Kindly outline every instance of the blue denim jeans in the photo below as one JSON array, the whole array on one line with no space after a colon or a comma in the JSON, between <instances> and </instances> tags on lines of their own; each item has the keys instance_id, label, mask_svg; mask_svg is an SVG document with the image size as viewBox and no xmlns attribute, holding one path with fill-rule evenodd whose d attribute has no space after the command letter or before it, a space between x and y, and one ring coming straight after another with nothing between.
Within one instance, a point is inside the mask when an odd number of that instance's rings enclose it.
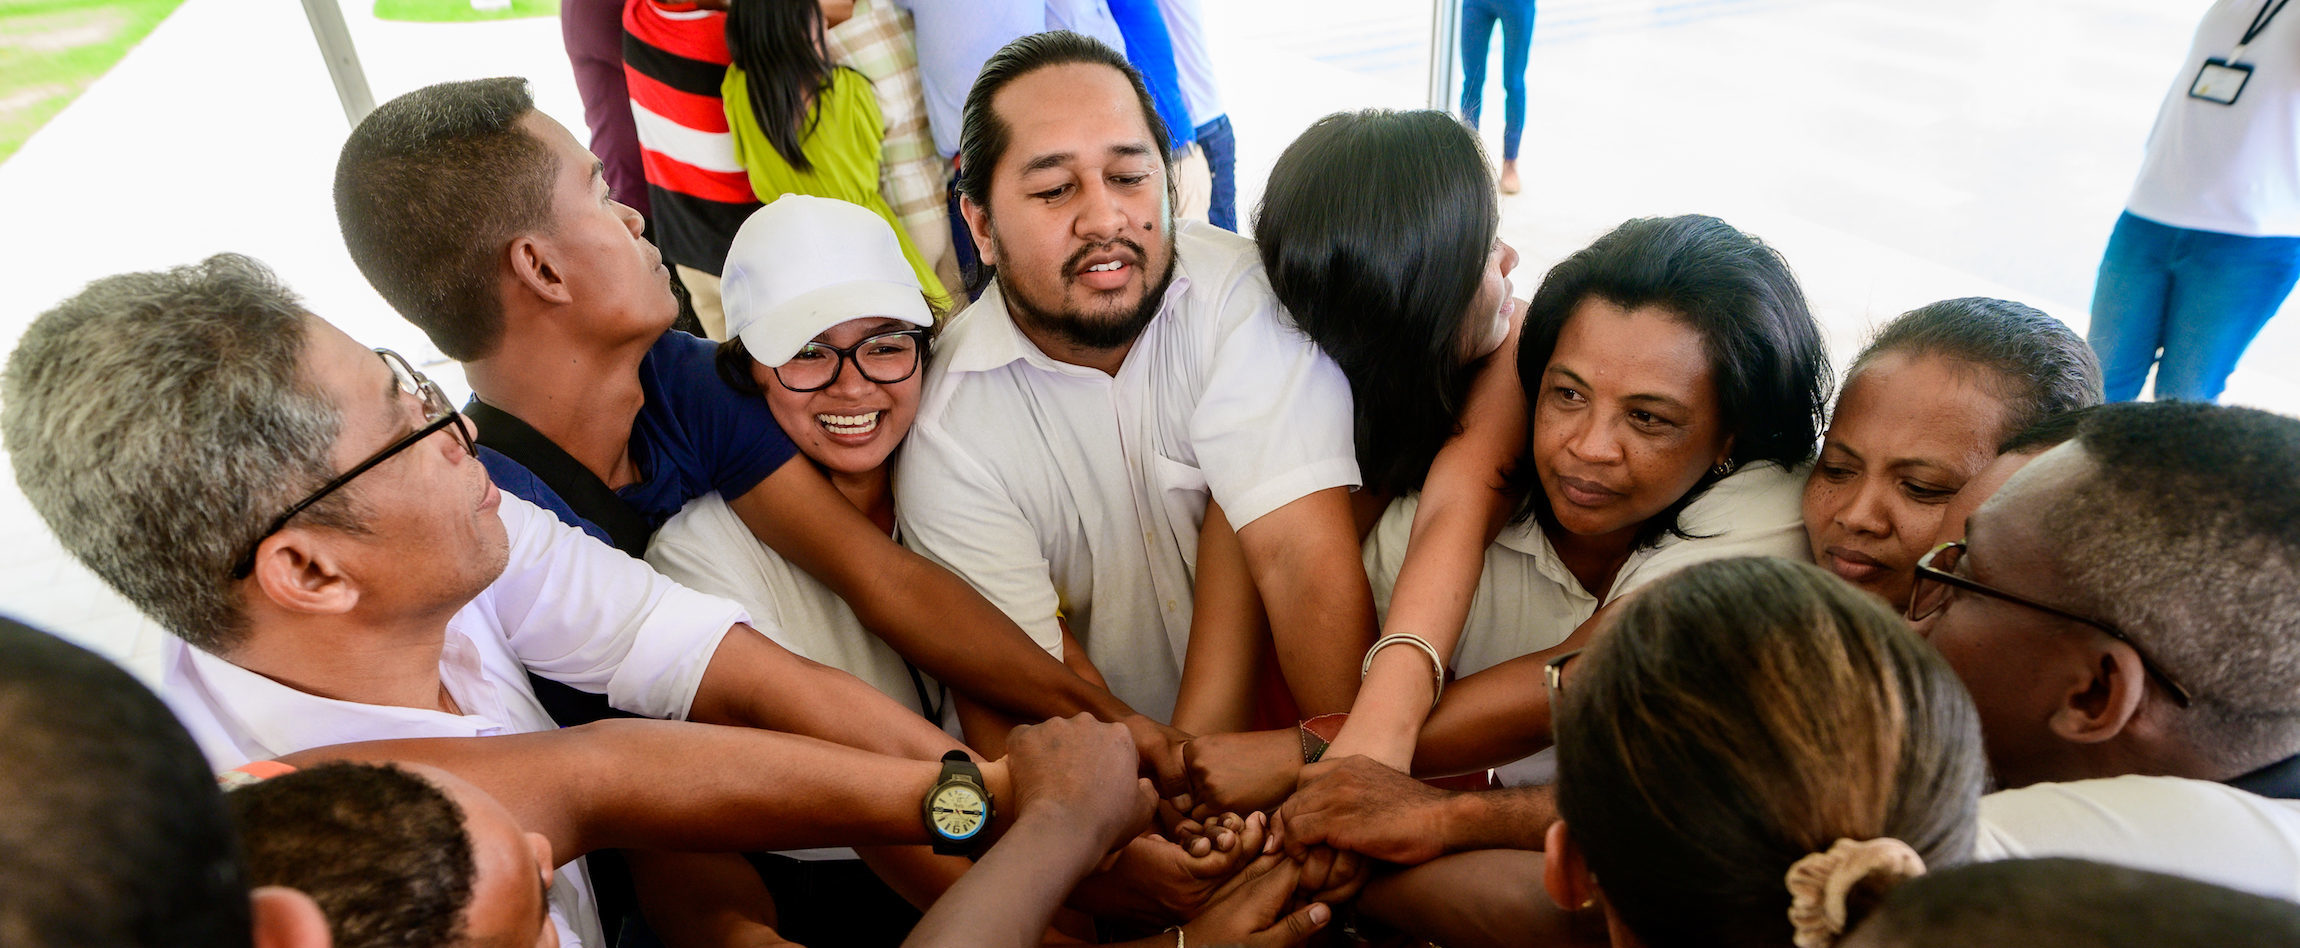
<instances>
[{"instance_id":1,"label":"blue denim jeans","mask_svg":"<svg viewBox=\"0 0 2300 948\"><path fill-rule=\"evenodd\" d=\"M1517 159L1526 117L1526 88L1525 81L1536 10L1535 0L1463 0L1461 27L1463 78L1461 114L1473 129L1480 121L1490 39L1497 20L1502 28L1503 47L1502 80L1505 98L1504 160Z\"/></svg>"},{"instance_id":2,"label":"blue denim jeans","mask_svg":"<svg viewBox=\"0 0 2300 948\"><path fill-rule=\"evenodd\" d=\"M1208 162L1211 178L1211 195L1208 214L1209 222L1226 230L1237 232L1235 163L1236 157L1235 135L1227 114L1214 118L1196 128L1195 137Z\"/></svg>"},{"instance_id":3,"label":"blue denim jeans","mask_svg":"<svg viewBox=\"0 0 2300 948\"><path fill-rule=\"evenodd\" d=\"M2096 279L2088 340L2102 362L2105 395L2111 402L2135 399L2153 364L2157 373L2154 395L2159 400L2216 401L2247 346L2277 311L2300 277L2300 237L2255 237L2173 227L2124 212L2115 225Z\"/></svg>"}]
</instances>

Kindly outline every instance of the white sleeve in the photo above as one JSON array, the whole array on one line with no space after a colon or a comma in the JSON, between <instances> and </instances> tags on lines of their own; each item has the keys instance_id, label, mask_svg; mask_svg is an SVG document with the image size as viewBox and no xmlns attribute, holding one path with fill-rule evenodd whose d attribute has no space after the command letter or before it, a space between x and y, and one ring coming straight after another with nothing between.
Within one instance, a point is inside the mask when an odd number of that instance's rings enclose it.
<instances>
[{"instance_id":1,"label":"white sleeve","mask_svg":"<svg viewBox=\"0 0 2300 948\"><path fill-rule=\"evenodd\" d=\"M744 610L732 602L682 587L640 562L559 521L555 516L506 493L499 512L510 537L509 561L503 573L483 594L513 653L534 673L595 693L604 692L616 708L653 717L684 719L717 644L734 624L750 621Z\"/></svg>"},{"instance_id":2,"label":"white sleeve","mask_svg":"<svg viewBox=\"0 0 2300 948\"><path fill-rule=\"evenodd\" d=\"M1363 542L1362 558L1372 590L1379 619L1385 623L1410 538L1413 517L1418 505L1418 492L1399 496L1387 507Z\"/></svg>"},{"instance_id":3,"label":"white sleeve","mask_svg":"<svg viewBox=\"0 0 2300 948\"><path fill-rule=\"evenodd\" d=\"M2174 777L2126 776L2115 778L2040 784L1988 794L1980 801L1980 836L1975 849L1977 859L2068 857L2086 859L2183 876L2285 900L2300 900L2300 804L2262 797L2220 784Z\"/></svg>"},{"instance_id":4,"label":"white sleeve","mask_svg":"<svg viewBox=\"0 0 2300 948\"><path fill-rule=\"evenodd\" d=\"M1355 453L1352 396L1345 376L1330 358L1287 320L1256 270L1232 287L1222 306L1252 308L1240 318L1224 312L1225 333L1218 340L1205 387L1189 423L1190 436L1213 499L1222 506L1233 527L1240 529L1267 513L1320 489L1361 484Z\"/></svg>"},{"instance_id":5,"label":"white sleeve","mask_svg":"<svg viewBox=\"0 0 2300 948\"><path fill-rule=\"evenodd\" d=\"M1013 498L990 471L937 426L919 424L903 446L896 479L897 516L904 545L964 579L1058 660L1063 655L1058 614L1060 607L1049 564L1038 543L1037 532Z\"/></svg>"}]
</instances>

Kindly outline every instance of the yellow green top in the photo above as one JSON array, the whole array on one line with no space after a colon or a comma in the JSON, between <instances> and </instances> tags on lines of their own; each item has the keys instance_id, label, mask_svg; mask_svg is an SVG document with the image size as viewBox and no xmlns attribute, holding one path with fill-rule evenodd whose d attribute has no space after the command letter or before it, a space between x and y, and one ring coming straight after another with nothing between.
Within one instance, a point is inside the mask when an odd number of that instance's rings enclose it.
<instances>
[{"instance_id":1,"label":"yellow green top","mask_svg":"<svg viewBox=\"0 0 2300 948\"><path fill-rule=\"evenodd\" d=\"M810 119L814 124L801 141L801 150L813 168L799 172L776 150L753 115L744 72L730 66L721 88L737 159L746 170L757 199L768 204L783 194L796 193L842 200L865 207L884 219L893 231L926 296L940 306L949 299L930 262L924 260L879 190L884 125L872 86L863 74L844 67L833 69L829 87L817 96Z\"/></svg>"}]
</instances>

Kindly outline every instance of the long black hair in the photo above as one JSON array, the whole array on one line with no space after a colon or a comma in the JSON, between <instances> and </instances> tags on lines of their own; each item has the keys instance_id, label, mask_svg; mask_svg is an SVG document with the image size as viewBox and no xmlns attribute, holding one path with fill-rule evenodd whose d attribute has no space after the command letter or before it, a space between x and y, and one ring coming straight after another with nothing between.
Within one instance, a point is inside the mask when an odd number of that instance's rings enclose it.
<instances>
[{"instance_id":1,"label":"long black hair","mask_svg":"<svg viewBox=\"0 0 2300 948\"><path fill-rule=\"evenodd\" d=\"M1652 305L1667 311L1700 334L1716 384L1723 430L1733 437L1727 472L1763 460L1791 468L1812 458L1831 394L1829 367L1819 328L1787 263L1773 247L1713 216L1631 219L1552 268L1529 301L1518 351L1518 371L1529 405L1540 398L1542 380L1565 323L1584 299L1595 297L1629 310ZM1652 546L1666 533L1688 538L1676 522L1683 510L1725 475L1711 470L1680 499L1637 529L1634 546ZM1556 523L1529 456L1517 465L1518 483L1530 486L1520 517L1537 516L1546 528Z\"/></svg>"},{"instance_id":2,"label":"long black hair","mask_svg":"<svg viewBox=\"0 0 2300 948\"><path fill-rule=\"evenodd\" d=\"M726 37L733 66L742 69L753 116L776 151L798 171L811 171L811 166L800 146L821 114L815 109L810 120L810 103L829 86L833 68L824 51L824 19L816 0L732 0L726 18Z\"/></svg>"},{"instance_id":3,"label":"long black hair","mask_svg":"<svg viewBox=\"0 0 2300 948\"><path fill-rule=\"evenodd\" d=\"M1310 127L1285 150L1274 167L1253 227L1271 286L1296 323L1342 368L1352 387L1358 460L1368 488L1393 493L1419 489L1438 450L1459 429L1458 416L1477 365L1465 359L1469 334L1485 332L1491 321L1466 314L1478 293L1499 224L1497 202L1478 140L1462 123L1436 111L1371 110L1330 115Z\"/></svg>"}]
</instances>

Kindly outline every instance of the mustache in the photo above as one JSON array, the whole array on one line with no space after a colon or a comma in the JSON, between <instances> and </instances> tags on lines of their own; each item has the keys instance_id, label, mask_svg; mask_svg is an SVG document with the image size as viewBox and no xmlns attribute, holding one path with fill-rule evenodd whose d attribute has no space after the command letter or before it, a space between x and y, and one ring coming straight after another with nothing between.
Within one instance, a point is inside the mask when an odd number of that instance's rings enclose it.
<instances>
[{"instance_id":1,"label":"mustache","mask_svg":"<svg viewBox=\"0 0 2300 948\"><path fill-rule=\"evenodd\" d=\"M1080 271L1088 257L1115 248L1123 248L1132 254L1133 260L1129 262L1138 266L1146 255L1141 245L1128 238L1121 236L1101 244L1082 248L1070 256L1065 262L1062 271L1066 277L1073 276Z\"/></svg>"}]
</instances>

